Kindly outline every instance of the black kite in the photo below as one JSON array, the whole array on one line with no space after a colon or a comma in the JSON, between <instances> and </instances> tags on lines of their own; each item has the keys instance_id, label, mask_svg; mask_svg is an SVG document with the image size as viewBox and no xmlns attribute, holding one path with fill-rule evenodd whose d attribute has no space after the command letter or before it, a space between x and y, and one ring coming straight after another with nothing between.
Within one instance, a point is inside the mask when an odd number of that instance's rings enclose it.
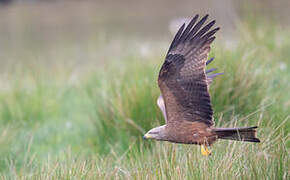
<instances>
[{"instance_id":1,"label":"black kite","mask_svg":"<svg viewBox=\"0 0 290 180\"><path fill-rule=\"evenodd\" d=\"M161 94L157 101L157 103L161 110L166 121L166 125L158 127L152 129L144 135L144 139L152 139L177 143L190 144L196 144L201 145L201 151L203 155L211 154L207 147L213 143L218 139L225 139L241 141L260 142L255 136L255 130L257 126L252 127L232 128L213 128L213 112L210 100L209 86L214 77L223 73L208 74L216 69L205 70L207 64L211 62L213 58L207 61L211 43L216 39L214 35L220 27L210 30L215 23L215 20L202 27L209 15L204 16L199 22L197 14L187 25L183 24L177 32L166 56L165 61L160 70L158 80L158 84L161 91Z\"/></svg>"}]
</instances>

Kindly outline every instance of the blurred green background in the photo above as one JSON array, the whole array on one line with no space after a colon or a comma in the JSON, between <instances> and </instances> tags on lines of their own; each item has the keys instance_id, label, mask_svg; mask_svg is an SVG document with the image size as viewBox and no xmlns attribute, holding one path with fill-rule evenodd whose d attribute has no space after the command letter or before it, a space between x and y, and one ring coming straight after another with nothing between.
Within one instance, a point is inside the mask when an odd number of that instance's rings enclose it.
<instances>
[{"instance_id":1,"label":"blurred green background","mask_svg":"<svg viewBox=\"0 0 290 180\"><path fill-rule=\"evenodd\" d=\"M138 1L128 0L116 2L112 0L83 1L33 0L1 0L0 5L0 178L5 179L189 179L288 179L290 170L289 165L290 65L290 21L289 12L290 4L289 0L275 1L232 1L228 0L214 1L187 0L183 1L161 0ZM259 125L258 136L262 141L258 144L224 141L220 141L212 146L213 155L209 158L201 157L198 146L180 145L163 142L143 142L142 137L144 132L165 122L155 102L160 93L157 84L157 76L171 41L178 27L195 14L210 14L210 19L216 19L217 25L221 28L213 45L210 56L216 59L210 66L226 73L215 80L210 88L216 126L236 126Z\"/></svg>"}]
</instances>

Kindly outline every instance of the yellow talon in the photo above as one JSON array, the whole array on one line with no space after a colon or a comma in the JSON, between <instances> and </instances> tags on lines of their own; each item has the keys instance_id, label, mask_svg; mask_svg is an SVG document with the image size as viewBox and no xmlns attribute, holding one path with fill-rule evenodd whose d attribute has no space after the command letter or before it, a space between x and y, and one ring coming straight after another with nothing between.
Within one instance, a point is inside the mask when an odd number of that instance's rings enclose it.
<instances>
[{"instance_id":1,"label":"yellow talon","mask_svg":"<svg viewBox=\"0 0 290 180\"><path fill-rule=\"evenodd\" d=\"M207 147L206 145L201 145L201 151L202 155L207 156L211 155L211 153Z\"/></svg>"}]
</instances>

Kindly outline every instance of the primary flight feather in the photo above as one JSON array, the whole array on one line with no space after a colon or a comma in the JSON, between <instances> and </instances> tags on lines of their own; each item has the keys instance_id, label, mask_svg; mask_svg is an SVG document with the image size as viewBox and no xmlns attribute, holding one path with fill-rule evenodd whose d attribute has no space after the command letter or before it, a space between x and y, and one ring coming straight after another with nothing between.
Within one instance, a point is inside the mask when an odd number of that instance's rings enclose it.
<instances>
[{"instance_id":1,"label":"primary flight feather","mask_svg":"<svg viewBox=\"0 0 290 180\"><path fill-rule=\"evenodd\" d=\"M214 20L206 24L208 14L199 20L199 16L197 14L187 25L183 24L176 34L171 44L163 64L160 70L158 78L158 83L161 93L157 101L157 103L161 110L166 121L165 125L151 129L144 136L145 139L154 139L162 141L168 141L177 143L192 144L197 144L202 146L201 150L203 155L209 155L210 153L207 147L218 139L228 139L241 141L260 142L255 136L255 127L233 128L214 128L213 115L213 110L211 104L209 90L209 86L213 79L223 73L209 74L217 69L206 70L206 65L213 61L213 58L207 61L211 43L215 40L214 34L221 28L211 28L216 24Z\"/></svg>"}]
</instances>

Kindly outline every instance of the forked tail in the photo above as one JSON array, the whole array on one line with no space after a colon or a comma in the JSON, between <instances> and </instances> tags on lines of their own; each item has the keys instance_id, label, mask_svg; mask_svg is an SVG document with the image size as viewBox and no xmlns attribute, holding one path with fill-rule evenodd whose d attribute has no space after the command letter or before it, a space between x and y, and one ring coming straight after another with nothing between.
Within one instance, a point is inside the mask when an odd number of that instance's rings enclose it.
<instances>
[{"instance_id":1,"label":"forked tail","mask_svg":"<svg viewBox=\"0 0 290 180\"><path fill-rule=\"evenodd\" d=\"M213 130L217 135L219 139L226 139L240 141L256 142L260 142L260 141L255 135L257 126L255 126L253 127L232 128L214 128Z\"/></svg>"}]
</instances>

